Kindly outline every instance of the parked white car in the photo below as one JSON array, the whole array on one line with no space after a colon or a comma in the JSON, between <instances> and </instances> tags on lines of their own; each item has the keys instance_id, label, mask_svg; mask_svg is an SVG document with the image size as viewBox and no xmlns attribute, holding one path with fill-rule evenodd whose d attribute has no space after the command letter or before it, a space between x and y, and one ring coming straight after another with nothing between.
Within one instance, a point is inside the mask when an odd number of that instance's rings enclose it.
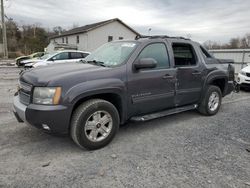
<instances>
[{"instance_id":1,"label":"parked white car","mask_svg":"<svg viewBox=\"0 0 250 188\"><path fill-rule=\"evenodd\" d=\"M41 66L45 66L53 64L62 63L67 63L80 61L90 54L90 52L79 51L71 50L67 50L63 51L59 51L53 54L47 54L43 56L39 59L33 60L26 60L21 63L23 63L25 68L33 68Z\"/></svg>"},{"instance_id":2,"label":"parked white car","mask_svg":"<svg viewBox=\"0 0 250 188\"><path fill-rule=\"evenodd\" d=\"M240 86L242 88L246 88L250 89L250 66L248 66L244 68L239 72L237 80L237 82Z\"/></svg>"}]
</instances>

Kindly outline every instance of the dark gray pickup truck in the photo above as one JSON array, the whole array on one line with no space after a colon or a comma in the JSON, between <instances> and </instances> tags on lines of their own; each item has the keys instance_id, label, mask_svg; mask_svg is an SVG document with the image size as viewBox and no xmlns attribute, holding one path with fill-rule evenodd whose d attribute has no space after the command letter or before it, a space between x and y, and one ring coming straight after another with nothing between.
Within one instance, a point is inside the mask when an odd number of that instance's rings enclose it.
<instances>
[{"instance_id":1,"label":"dark gray pickup truck","mask_svg":"<svg viewBox=\"0 0 250 188\"><path fill-rule=\"evenodd\" d=\"M98 149L108 144L114 137L118 130L119 126L129 120L138 121L145 121L188 110L196 109L204 115L213 115L218 112L223 97L234 90L234 67L228 62L217 60L206 51L200 44L184 38L161 36L144 37L138 37L134 40L110 42L100 47L80 63L70 64L61 64L27 70L20 75L18 92L14 96L14 114L19 122L25 122L45 131L59 133L69 133L76 144L87 149Z\"/></svg>"}]
</instances>

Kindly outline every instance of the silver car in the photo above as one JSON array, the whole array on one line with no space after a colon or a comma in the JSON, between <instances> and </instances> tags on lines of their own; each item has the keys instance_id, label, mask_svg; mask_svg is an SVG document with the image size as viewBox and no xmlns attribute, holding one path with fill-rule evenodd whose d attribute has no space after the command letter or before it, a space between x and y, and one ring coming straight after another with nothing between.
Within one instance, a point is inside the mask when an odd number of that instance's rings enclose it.
<instances>
[{"instance_id":1,"label":"silver car","mask_svg":"<svg viewBox=\"0 0 250 188\"><path fill-rule=\"evenodd\" d=\"M80 51L70 50L66 50L64 51L57 51L56 53L50 54L46 54L39 59L33 60L26 60L21 63L25 64L25 68L33 68L41 66L45 66L60 63L67 63L80 61L90 54L90 52Z\"/></svg>"}]
</instances>

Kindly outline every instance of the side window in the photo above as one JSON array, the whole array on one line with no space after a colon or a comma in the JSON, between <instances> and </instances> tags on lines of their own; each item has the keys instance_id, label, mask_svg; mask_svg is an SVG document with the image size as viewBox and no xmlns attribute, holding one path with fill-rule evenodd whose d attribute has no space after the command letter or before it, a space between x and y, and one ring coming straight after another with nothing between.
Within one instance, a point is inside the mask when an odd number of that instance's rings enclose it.
<instances>
[{"instance_id":1,"label":"side window","mask_svg":"<svg viewBox=\"0 0 250 188\"><path fill-rule=\"evenodd\" d=\"M79 35L77 35L76 38L76 43L79 44Z\"/></svg>"},{"instance_id":2,"label":"side window","mask_svg":"<svg viewBox=\"0 0 250 188\"><path fill-rule=\"evenodd\" d=\"M68 37L66 37L66 44L68 44Z\"/></svg>"},{"instance_id":3,"label":"side window","mask_svg":"<svg viewBox=\"0 0 250 188\"><path fill-rule=\"evenodd\" d=\"M138 57L138 59L145 58L152 58L156 60L157 62L157 67L155 69L169 68L170 66L170 64L167 50L165 44L161 43L155 43L147 46L143 49Z\"/></svg>"},{"instance_id":4,"label":"side window","mask_svg":"<svg viewBox=\"0 0 250 188\"><path fill-rule=\"evenodd\" d=\"M175 66L179 67L192 66L196 65L196 56L193 48L190 44L182 43L173 43L172 47L173 49L174 54Z\"/></svg>"},{"instance_id":5,"label":"side window","mask_svg":"<svg viewBox=\"0 0 250 188\"><path fill-rule=\"evenodd\" d=\"M76 52L71 52L71 59L78 59L82 58L82 53Z\"/></svg>"},{"instance_id":6,"label":"side window","mask_svg":"<svg viewBox=\"0 0 250 188\"><path fill-rule=\"evenodd\" d=\"M60 53L54 56L53 59L56 60L62 60L69 59L69 53L67 52L63 52L61 53Z\"/></svg>"},{"instance_id":7,"label":"side window","mask_svg":"<svg viewBox=\"0 0 250 188\"><path fill-rule=\"evenodd\" d=\"M83 59L84 58L86 57L90 54L86 53L81 53Z\"/></svg>"},{"instance_id":8,"label":"side window","mask_svg":"<svg viewBox=\"0 0 250 188\"><path fill-rule=\"evenodd\" d=\"M62 38L62 43L64 43L64 38Z\"/></svg>"},{"instance_id":9,"label":"side window","mask_svg":"<svg viewBox=\"0 0 250 188\"><path fill-rule=\"evenodd\" d=\"M212 57L204 47L200 46L201 51L204 57L207 58L211 58Z\"/></svg>"}]
</instances>

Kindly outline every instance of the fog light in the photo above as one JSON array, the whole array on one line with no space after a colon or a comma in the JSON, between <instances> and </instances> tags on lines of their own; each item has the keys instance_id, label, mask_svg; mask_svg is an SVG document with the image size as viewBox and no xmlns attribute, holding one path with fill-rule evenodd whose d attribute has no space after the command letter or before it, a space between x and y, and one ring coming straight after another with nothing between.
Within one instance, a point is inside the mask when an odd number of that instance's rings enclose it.
<instances>
[{"instance_id":1,"label":"fog light","mask_svg":"<svg viewBox=\"0 0 250 188\"><path fill-rule=\"evenodd\" d=\"M44 124L42 124L43 129L48 130L50 130L50 127L48 125Z\"/></svg>"}]
</instances>

